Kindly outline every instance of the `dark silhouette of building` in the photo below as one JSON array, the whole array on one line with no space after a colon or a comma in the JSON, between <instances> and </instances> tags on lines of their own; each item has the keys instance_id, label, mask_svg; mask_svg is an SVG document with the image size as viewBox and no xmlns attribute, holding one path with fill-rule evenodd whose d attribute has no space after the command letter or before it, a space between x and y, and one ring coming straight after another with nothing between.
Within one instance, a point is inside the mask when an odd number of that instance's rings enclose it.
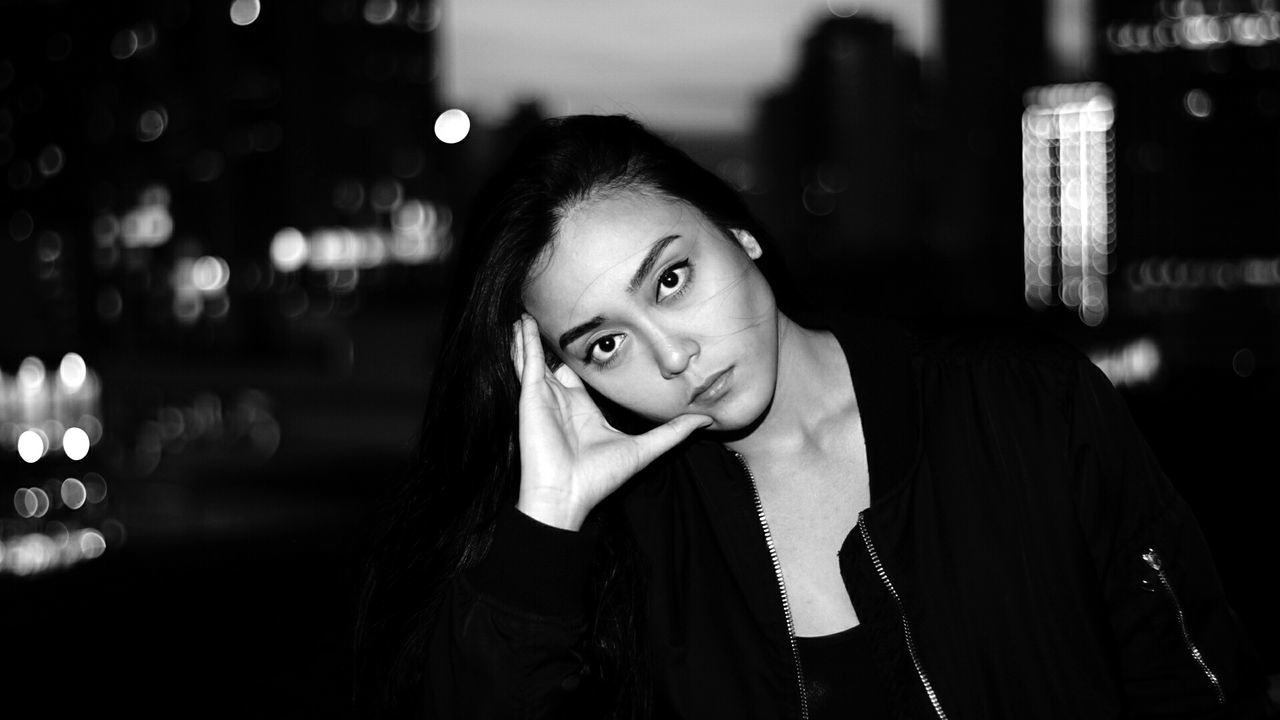
<instances>
[{"instance_id":1,"label":"dark silhouette of building","mask_svg":"<svg viewBox=\"0 0 1280 720\"><path fill-rule=\"evenodd\" d=\"M941 206L930 235L930 247L948 261L955 275L968 278L955 297L994 316L1023 314L1022 193L1020 121L1025 90L1050 82L1046 45L1044 0L977 3L944 0L940 4L941 25L942 145L937 159L944 169L941 179Z\"/></svg>"},{"instance_id":2,"label":"dark silhouette of building","mask_svg":"<svg viewBox=\"0 0 1280 720\"><path fill-rule=\"evenodd\" d=\"M872 304L899 311L905 299L892 291L897 280L917 270L931 195L927 188L928 165L936 161L928 155L924 100L918 59L898 45L892 25L859 16L827 19L817 25L805 41L794 79L762 101L756 129L757 170L762 179L755 200L765 220L782 234L782 250L793 275L808 286L819 302Z\"/></svg>"}]
</instances>

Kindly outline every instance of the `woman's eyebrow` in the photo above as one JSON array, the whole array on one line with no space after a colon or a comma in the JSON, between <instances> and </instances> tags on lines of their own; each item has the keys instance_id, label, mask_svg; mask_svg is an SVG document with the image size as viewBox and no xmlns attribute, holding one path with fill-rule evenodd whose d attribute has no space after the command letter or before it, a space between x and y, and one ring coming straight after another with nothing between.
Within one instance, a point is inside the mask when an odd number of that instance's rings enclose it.
<instances>
[{"instance_id":1,"label":"woman's eyebrow","mask_svg":"<svg viewBox=\"0 0 1280 720\"><path fill-rule=\"evenodd\" d=\"M601 316L597 316L567 331L561 335L558 341L561 350L567 350L568 346L582 336L603 324L605 319Z\"/></svg>"},{"instance_id":2,"label":"woman's eyebrow","mask_svg":"<svg viewBox=\"0 0 1280 720\"><path fill-rule=\"evenodd\" d=\"M628 294L634 294L652 270L663 250L672 242L682 236L676 234L663 237L653 243L628 284L627 289ZM567 347L583 335L598 327L604 323L604 317L597 316L563 333L558 340L561 350L567 350Z\"/></svg>"},{"instance_id":3,"label":"woman's eyebrow","mask_svg":"<svg viewBox=\"0 0 1280 720\"><path fill-rule=\"evenodd\" d=\"M637 292L644 280L652 270L663 250L673 241L679 238L678 233L661 238L652 245L629 282L627 288L629 295Z\"/></svg>"}]
</instances>

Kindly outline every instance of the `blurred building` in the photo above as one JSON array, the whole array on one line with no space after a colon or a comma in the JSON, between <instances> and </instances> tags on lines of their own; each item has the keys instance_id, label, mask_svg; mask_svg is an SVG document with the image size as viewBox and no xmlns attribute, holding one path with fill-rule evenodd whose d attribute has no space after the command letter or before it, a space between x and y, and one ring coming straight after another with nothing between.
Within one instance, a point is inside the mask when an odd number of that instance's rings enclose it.
<instances>
[{"instance_id":1,"label":"blurred building","mask_svg":"<svg viewBox=\"0 0 1280 720\"><path fill-rule=\"evenodd\" d=\"M1274 207L1280 200L1280 47L1280 13L1272 0L1225 0L1213 3L1132 1L1106 3L1099 18L1100 36L1105 38L1102 73L1116 94L1118 272L1116 283L1120 311L1140 317L1208 317L1274 315L1280 308L1280 252L1275 243Z\"/></svg>"},{"instance_id":2,"label":"blurred building","mask_svg":"<svg viewBox=\"0 0 1280 720\"><path fill-rule=\"evenodd\" d=\"M910 274L919 258L932 195L927 185L928 167L937 161L930 154L919 60L897 43L892 25L862 16L827 19L815 27L804 43L793 80L762 100L756 128L756 172L761 179L754 199L767 224L779 230L781 249L793 275L812 286L817 300L896 304L899 298L889 290L903 274ZM855 285L862 289L857 295L848 293Z\"/></svg>"},{"instance_id":3,"label":"blurred building","mask_svg":"<svg viewBox=\"0 0 1280 720\"><path fill-rule=\"evenodd\" d=\"M436 43L441 10L436 0L338 0L262 3L252 0L218 3L160 1L137 3L7 2L0 30L0 168L8 188L0 203L7 242L0 243L6 347L34 354L103 348L195 350L201 355L279 347L280 323L300 316L307 297L340 309L356 298L354 286L394 282L395 265L421 264L423 252L395 253L395 226L447 213L449 184L440 144L431 141L432 123L439 111ZM278 249L285 262L273 262L272 240L284 228L294 229L312 243ZM367 235L340 234L316 241L314 234L325 228L351 229Z\"/></svg>"},{"instance_id":4,"label":"blurred building","mask_svg":"<svg viewBox=\"0 0 1280 720\"><path fill-rule=\"evenodd\" d=\"M0 513L0 572L41 572L114 550L122 518L131 513L130 537L173 539L199 526L167 523L176 513L144 479L187 482L209 471L221 488L270 466L272 483L285 484L322 454L368 459L395 450L420 409L415 392L423 377L422 334L450 240L456 153L433 133L440 110L437 48L441 6L434 0L53 2L21 0L0 5L0 455L0 493L16 498L12 512ZM342 406L342 417L323 416L326 399ZM355 346L368 350L361 368L355 365Z\"/></svg>"},{"instance_id":5,"label":"blurred building","mask_svg":"<svg viewBox=\"0 0 1280 720\"><path fill-rule=\"evenodd\" d=\"M950 261L953 274L967 279L953 292L957 300L983 309L987 314L1006 315L1024 311L1022 280L1022 179L1017 170L1021 165L1021 144L1018 122L1024 110L1024 93L1030 88L1066 79L1056 74L1062 63L1050 61L1046 1L978 3L943 0L940 5L942 46L940 67L943 145L936 160L943 168L940 197L942 204L930 234L930 248Z\"/></svg>"},{"instance_id":6,"label":"blurred building","mask_svg":"<svg viewBox=\"0 0 1280 720\"><path fill-rule=\"evenodd\" d=\"M1028 89L1022 121L1022 150L1025 300L1030 307L1042 311L1057 305L1072 309L1087 326L1099 326L1108 318L1115 232L1115 198L1114 105L1109 88L1099 82L1049 85Z\"/></svg>"}]
</instances>

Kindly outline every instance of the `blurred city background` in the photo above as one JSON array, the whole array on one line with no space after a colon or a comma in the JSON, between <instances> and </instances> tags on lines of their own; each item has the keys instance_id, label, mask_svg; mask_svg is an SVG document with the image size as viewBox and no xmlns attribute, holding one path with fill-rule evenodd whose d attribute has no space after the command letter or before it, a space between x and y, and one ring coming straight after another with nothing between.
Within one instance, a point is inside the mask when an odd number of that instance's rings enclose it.
<instances>
[{"instance_id":1,"label":"blurred city background","mask_svg":"<svg viewBox=\"0 0 1280 720\"><path fill-rule=\"evenodd\" d=\"M632 113L740 189L771 230L801 291L833 311L883 314L921 325L988 324L1039 328L1076 344L1113 378L1169 474L1197 512L1235 606L1273 676L1280 673L1280 615L1274 598L1280 374L1280 11L1275 0L1036 0L877 2L595 2L496 0L6 0L0 3L0 669L0 714L22 704L54 717L113 708L128 715L213 714L346 718L350 713L351 629L363 516L406 467L424 400L451 263L470 194L523 130L542 117L573 112Z\"/></svg>"}]
</instances>

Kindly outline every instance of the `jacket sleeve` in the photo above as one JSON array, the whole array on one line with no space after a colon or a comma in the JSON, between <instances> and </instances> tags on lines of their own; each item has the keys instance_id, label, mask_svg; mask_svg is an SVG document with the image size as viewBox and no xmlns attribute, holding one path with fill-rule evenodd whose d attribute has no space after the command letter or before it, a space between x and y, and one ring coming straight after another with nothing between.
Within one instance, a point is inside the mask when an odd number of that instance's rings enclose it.
<instances>
[{"instance_id":1,"label":"jacket sleeve","mask_svg":"<svg viewBox=\"0 0 1280 720\"><path fill-rule=\"evenodd\" d=\"M1069 405L1072 460L1079 485L1077 513L1097 568L1102 594L1115 639L1123 692L1132 718L1260 718L1273 716L1262 668L1240 623L1228 603L1207 545L1189 507L1166 477L1111 383L1093 364L1081 357L1076 361Z\"/></svg>"},{"instance_id":2,"label":"jacket sleeve","mask_svg":"<svg viewBox=\"0 0 1280 720\"><path fill-rule=\"evenodd\" d=\"M586 601L590 566L597 541L590 532L570 532L540 523L511 507L501 513L488 554L479 564L459 576L445 592L426 641L426 706L429 718L518 719L574 717L571 706L580 700L578 690L586 670L581 647L586 629Z\"/></svg>"}]
</instances>

